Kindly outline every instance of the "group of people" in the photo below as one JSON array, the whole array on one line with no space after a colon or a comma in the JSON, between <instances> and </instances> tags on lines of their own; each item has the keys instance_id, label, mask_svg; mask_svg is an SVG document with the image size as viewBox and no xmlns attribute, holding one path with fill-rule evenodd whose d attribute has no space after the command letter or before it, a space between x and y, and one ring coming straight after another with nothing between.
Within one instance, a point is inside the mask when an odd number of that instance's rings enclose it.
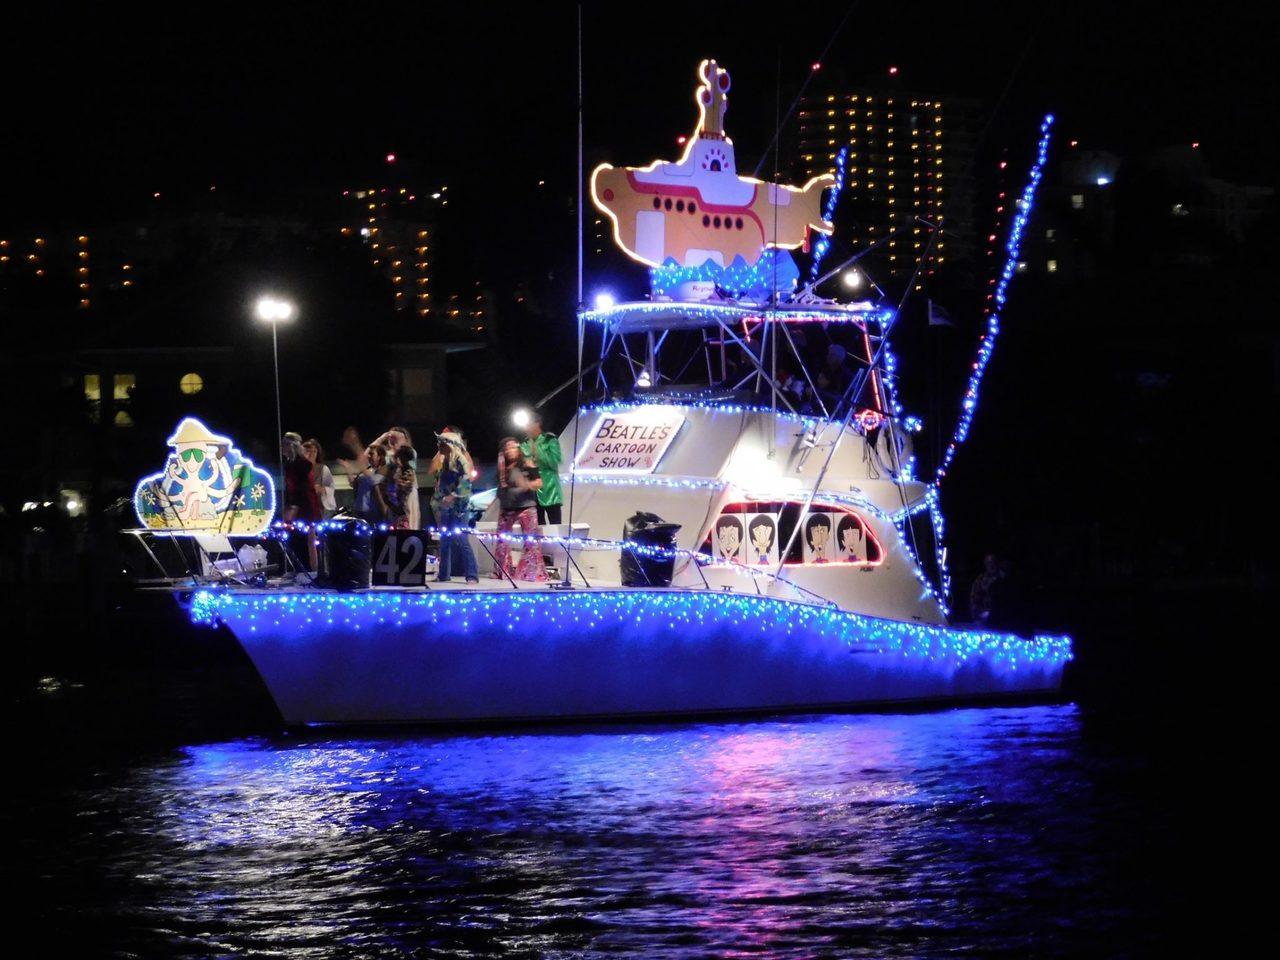
<instances>
[{"instance_id":1,"label":"group of people","mask_svg":"<svg viewBox=\"0 0 1280 960\"><path fill-rule=\"evenodd\" d=\"M509 578L535 582L546 581L547 575L542 547L536 543L527 543L522 551L518 566L513 570L511 541L500 535L514 533L517 526L524 537L541 537L543 524L559 525L562 521L563 494L559 479L561 452L559 440L553 433L544 430L540 414L534 412L527 427L527 438L522 442L513 437L503 438L499 445L497 464L498 533L500 537L494 554L495 564L492 576L499 579Z\"/></svg>"},{"instance_id":2,"label":"group of people","mask_svg":"<svg viewBox=\"0 0 1280 960\"><path fill-rule=\"evenodd\" d=\"M458 572L470 583L478 582L477 562L469 541L471 486L478 473L461 429L449 424L435 434L438 449L425 468L426 484L431 487L430 517L424 517L419 497L419 459L409 430L395 425L366 446L354 427L348 427L342 438L350 457L339 460L354 493L350 514L376 526L410 530L435 525L441 537L437 580L447 582ZM559 479L560 447L557 436L542 429L540 414L533 413L524 442L510 436L500 441L497 459L498 533L540 537L544 523L560 524L563 500ZM334 479L319 442L290 431L280 441L283 463L282 520L307 528L308 558L312 571L317 569L318 554L315 524L337 513ZM541 548L531 545L522 551L518 565L513 563L511 541L501 538L494 553L494 578L545 582L547 575Z\"/></svg>"},{"instance_id":3,"label":"group of people","mask_svg":"<svg viewBox=\"0 0 1280 960\"><path fill-rule=\"evenodd\" d=\"M838 416L844 409L843 402L856 374L856 368L860 362L856 356L851 364L848 350L839 344L831 343L827 348L823 361L808 368L815 371L813 380L797 374L787 362L779 361L779 385L798 412L807 415L819 415L823 409L832 416ZM874 406L874 399L868 390L863 390L861 396L847 399L860 408Z\"/></svg>"}]
</instances>

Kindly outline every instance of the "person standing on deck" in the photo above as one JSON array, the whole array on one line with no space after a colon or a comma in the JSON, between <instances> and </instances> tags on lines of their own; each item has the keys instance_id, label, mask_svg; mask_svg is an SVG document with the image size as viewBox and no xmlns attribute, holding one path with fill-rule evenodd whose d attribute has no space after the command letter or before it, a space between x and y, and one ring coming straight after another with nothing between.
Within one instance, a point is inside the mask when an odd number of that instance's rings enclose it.
<instances>
[{"instance_id":1,"label":"person standing on deck","mask_svg":"<svg viewBox=\"0 0 1280 960\"><path fill-rule=\"evenodd\" d=\"M522 537L541 537L541 528L537 521L537 492L542 484L541 477L531 458L524 456L516 439L508 437L500 443L498 459L499 541L496 551L493 575L496 579L512 578L511 543L501 535L512 533L516 525L520 526ZM524 540L520 563L513 576L521 580L535 582L547 581L547 576L540 542L536 540Z\"/></svg>"},{"instance_id":2,"label":"person standing on deck","mask_svg":"<svg viewBox=\"0 0 1280 960\"><path fill-rule=\"evenodd\" d=\"M320 500L313 481L314 464L305 456L301 435L295 432L286 432L281 440L281 452L284 485L281 518L289 527L300 522L305 525L309 565L312 572L318 571L318 543L315 527L323 518Z\"/></svg>"},{"instance_id":3,"label":"person standing on deck","mask_svg":"<svg viewBox=\"0 0 1280 960\"><path fill-rule=\"evenodd\" d=\"M532 460L541 480L541 486L537 491L536 513L539 525L551 524L558 525L562 523L563 495L558 472L562 454L558 438L554 433L543 430L541 414L534 410L530 416L530 422L527 429L528 439L520 445L521 454Z\"/></svg>"},{"instance_id":4,"label":"person standing on deck","mask_svg":"<svg viewBox=\"0 0 1280 960\"><path fill-rule=\"evenodd\" d=\"M440 530L440 553L437 579L441 582L449 582L455 563L460 563L467 583L478 583L478 569L467 533L452 533L470 527L469 505L472 491L472 473L474 466L460 431L447 425L437 436L439 449L427 468L434 487L431 503L437 525Z\"/></svg>"}]
</instances>

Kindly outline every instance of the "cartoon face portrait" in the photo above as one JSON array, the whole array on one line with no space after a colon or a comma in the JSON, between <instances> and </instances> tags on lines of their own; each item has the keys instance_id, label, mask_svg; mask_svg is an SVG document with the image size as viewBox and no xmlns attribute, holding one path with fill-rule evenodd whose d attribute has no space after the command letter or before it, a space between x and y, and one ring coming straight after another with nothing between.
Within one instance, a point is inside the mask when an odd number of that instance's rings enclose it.
<instances>
[{"instance_id":1,"label":"cartoon face portrait","mask_svg":"<svg viewBox=\"0 0 1280 960\"><path fill-rule=\"evenodd\" d=\"M826 514L818 513L810 516L805 523L805 534L807 549L806 561L817 563L829 562L828 547L831 531L831 518Z\"/></svg>"},{"instance_id":2,"label":"cartoon face portrait","mask_svg":"<svg viewBox=\"0 0 1280 960\"><path fill-rule=\"evenodd\" d=\"M743 531L742 520L737 517L725 515L720 517L716 524L715 535L716 554L721 558L739 560L743 538Z\"/></svg>"},{"instance_id":3,"label":"cartoon face portrait","mask_svg":"<svg viewBox=\"0 0 1280 960\"><path fill-rule=\"evenodd\" d=\"M750 521L748 531L752 548L751 552L753 561L762 564L770 562L773 557L774 545L776 538L776 521L772 516L761 514Z\"/></svg>"},{"instance_id":4,"label":"cartoon face portrait","mask_svg":"<svg viewBox=\"0 0 1280 960\"><path fill-rule=\"evenodd\" d=\"M843 562L856 562L866 559L865 534L861 525L857 519L851 516L844 516L839 522L837 529L837 549L839 560Z\"/></svg>"}]
</instances>

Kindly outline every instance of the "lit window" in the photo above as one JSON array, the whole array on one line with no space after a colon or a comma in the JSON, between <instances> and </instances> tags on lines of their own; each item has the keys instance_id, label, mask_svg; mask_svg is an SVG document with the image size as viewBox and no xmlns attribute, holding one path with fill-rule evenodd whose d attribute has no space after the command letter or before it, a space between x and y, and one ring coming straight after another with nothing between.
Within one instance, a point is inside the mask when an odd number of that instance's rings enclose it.
<instances>
[{"instance_id":1,"label":"lit window","mask_svg":"<svg viewBox=\"0 0 1280 960\"><path fill-rule=\"evenodd\" d=\"M84 385L84 396L86 400L93 401L101 401L101 389L100 378L98 374L86 374L83 379Z\"/></svg>"},{"instance_id":2,"label":"lit window","mask_svg":"<svg viewBox=\"0 0 1280 960\"><path fill-rule=\"evenodd\" d=\"M1084 204L1084 194L1071 194L1071 203L1072 209L1079 210L1083 208Z\"/></svg>"},{"instance_id":3,"label":"lit window","mask_svg":"<svg viewBox=\"0 0 1280 960\"><path fill-rule=\"evenodd\" d=\"M136 385L136 376L132 374L115 374L113 378L113 399L118 400L129 400L131 397L131 391Z\"/></svg>"},{"instance_id":4,"label":"lit window","mask_svg":"<svg viewBox=\"0 0 1280 960\"><path fill-rule=\"evenodd\" d=\"M131 416L126 410L118 410L115 415L114 420L114 426L119 427L133 427L133 421Z\"/></svg>"},{"instance_id":5,"label":"lit window","mask_svg":"<svg viewBox=\"0 0 1280 960\"><path fill-rule=\"evenodd\" d=\"M1046 268L1049 273L1056 273L1058 269L1058 262L1054 259L1049 259L1046 264Z\"/></svg>"},{"instance_id":6,"label":"lit window","mask_svg":"<svg viewBox=\"0 0 1280 960\"><path fill-rule=\"evenodd\" d=\"M200 392L203 388L203 378L197 373L192 372L182 376L179 384L181 392L186 395L193 395Z\"/></svg>"}]
</instances>

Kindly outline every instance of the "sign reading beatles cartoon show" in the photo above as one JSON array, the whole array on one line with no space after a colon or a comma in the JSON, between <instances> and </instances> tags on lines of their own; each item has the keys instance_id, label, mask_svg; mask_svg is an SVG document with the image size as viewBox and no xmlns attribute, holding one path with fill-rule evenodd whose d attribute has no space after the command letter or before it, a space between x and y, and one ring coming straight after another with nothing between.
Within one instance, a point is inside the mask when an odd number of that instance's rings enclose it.
<instances>
[{"instance_id":1,"label":"sign reading beatles cartoon show","mask_svg":"<svg viewBox=\"0 0 1280 960\"><path fill-rule=\"evenodd\" d=\"M162 471L141 479L134 494L135 510L141 526L178 533L215 533L251 536L261 534L269 527L275 507L274 487L270 475L257 467L237 450L230 438L216 434L194 417L182 420L167 441L171 449Z\"/></svg>"},{"instance_id":2,"label":"sign reading beatles cartoon show","mask_svg":"<svg viewBox=\"0 0 1280 960\"><path fill-rule=\"evenodd\" d=\"M652 473L685 422L685 416L667 407L655 406L651 408L610 413L601 416L577 459L576 469L585 472L639 474Z\"/></svg>"}]
</instances>

